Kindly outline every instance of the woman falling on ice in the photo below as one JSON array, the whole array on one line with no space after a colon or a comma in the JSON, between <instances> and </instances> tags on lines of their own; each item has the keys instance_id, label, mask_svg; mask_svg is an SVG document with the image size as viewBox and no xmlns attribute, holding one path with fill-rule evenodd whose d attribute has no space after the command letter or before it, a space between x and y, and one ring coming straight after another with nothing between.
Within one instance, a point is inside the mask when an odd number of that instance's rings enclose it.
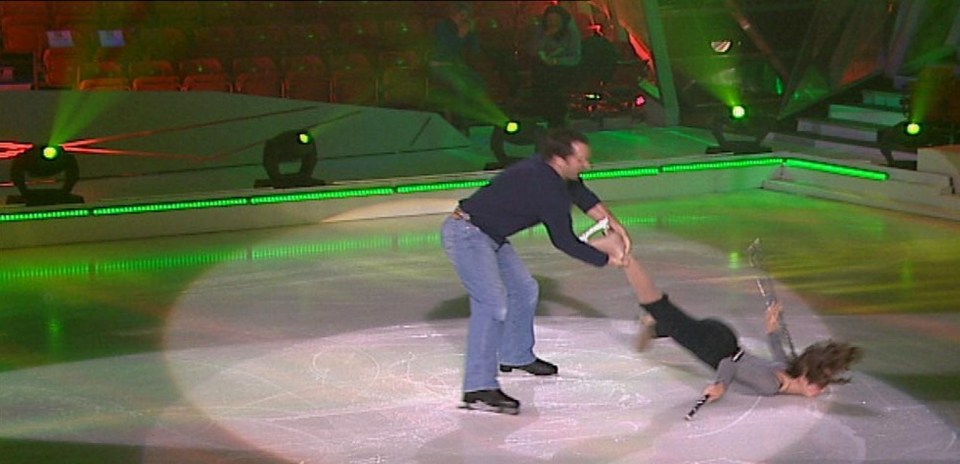
<instances>
[{"instance_id":1,"label":"woman falling on ice","mask_svg":"<svg viewBox=\"0 0 960 464\"><path fill-rule=\"evenodd\" d=\"M740 348L735 333L726 323L714 318L695 319L673 304L657 286L637 259L626 259L624 271L637 296L640 306L648 313L641 318L642 326L637 341L638 350L644 349L649 340L656 337L670 337L716 371L716 379L703 391L705 402L716 401L724 395L731 383L735 381L750 388L759 395L768 396L787 394L813 397L821 394L828 385L849 383L849 379L842 376L862 357L862 349L846 343L827 340L810 345L796 358L788 358L782 346L779 316L783 308L780 302L772 303L766 310L766 323L767 341L773 356L772 360L753 355ZM614 232L589 240L592 245L609 254L624 255L624 244Z\"/></svg>"}]
</instances>

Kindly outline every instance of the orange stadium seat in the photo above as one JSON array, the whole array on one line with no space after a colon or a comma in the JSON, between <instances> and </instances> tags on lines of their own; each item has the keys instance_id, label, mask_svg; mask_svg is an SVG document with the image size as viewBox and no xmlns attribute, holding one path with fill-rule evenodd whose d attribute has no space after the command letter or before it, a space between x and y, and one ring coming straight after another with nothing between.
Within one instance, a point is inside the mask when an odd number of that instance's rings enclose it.
<instances>
[{"instance_id":1,"label":"orange stadium seat","mask_svg":"<svg viewBox=\"0 0 960 464\"><path fill-rule=\"evenodd\" d=\"M153 75L151 76L144 76L134 77L130 84L133 91L179 91L181 88L181 82L179 77L175 75Z\"/></svg>"}]
</instances>

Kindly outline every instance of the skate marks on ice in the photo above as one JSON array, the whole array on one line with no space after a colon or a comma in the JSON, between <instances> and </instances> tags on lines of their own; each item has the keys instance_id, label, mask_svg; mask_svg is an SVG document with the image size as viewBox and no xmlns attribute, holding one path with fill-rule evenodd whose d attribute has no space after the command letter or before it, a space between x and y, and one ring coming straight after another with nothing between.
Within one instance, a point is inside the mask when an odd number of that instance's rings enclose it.
<instances>
[{"instance_id":1,"label":"skate marks on ice","mask_svg":"<svg viewBox=\"0 0 960 464\"><path fill-rule=\"evenodd\" d=\"M877 459L912 461L960 458L954 432L924 404L868 376L854 372L854 381L814 400L795 397L759 398L733 390L720 402L704 406L692 422L682 418L711 375L671 341L655 340L647 352L636 354L625 340L635 328L633 321L568 317L538 318L538 354L559 364L560 376L543 379L516 372L500 376L503 389L523 402L519 417L458 409L466 322L458 320L370 329L314 339L179 350L166 353L110 358L7 372L0 375L1 438L9 438L145 446L142 463L154 462L151 450L174 447L255 451L293 462L452 462L487 462L493 458L514 462L687 462L716 460L760 462L820 459L848 462ZM176 379L177 388L157 389L167 374ZM762 344L760 339L742 338L749 347Z\"/></svg>"},{"instance_id":2,"label":"skate marks on ice","mask_svg":"<svg viewBox=\"0 0 960 464\"><path fill-rule=\"evenodd\" d=\"M759 398L734 389L722 402L706 405L692 422L682 418L711 375L674 344L658 340L648 353L633 353L620 334L636 330L631 321L556 317L545 317L538 324L539 354L561 366L559 377L539 378L519 373L501 375L501 386L523 403L519 417L459 409L463 341L466 335L463 320L366 330L280 346L211 372L195 367L218 362L202 350L176 354L168 359L188 400L220 428L253 447L287 459L326 462L441 462L454 456L498 457L512 462L567 461L635 462L639 459L676 462L710 460L722 456L729 460L753 462L786 459L870 460L900 455L905 459L960 458L951 430L923 405L873 379L857 374L854 382L813 400L794 397ZM744 339L748 345L763 344L760 339Z\"/></svg>"}]
</instances>

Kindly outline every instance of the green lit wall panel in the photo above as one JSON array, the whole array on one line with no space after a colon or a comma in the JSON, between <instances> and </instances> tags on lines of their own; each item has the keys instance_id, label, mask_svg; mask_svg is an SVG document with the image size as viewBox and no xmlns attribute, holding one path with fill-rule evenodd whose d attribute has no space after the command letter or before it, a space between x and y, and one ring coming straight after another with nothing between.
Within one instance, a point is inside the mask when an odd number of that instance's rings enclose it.
<instances>
[{"instance_id":1,"label":"green lit wall panel","mask_svg":"<svg viewBox=\"0 0 960 464\"><path fill-rule=\"evenodd\" d=\"M80 217L153 213L171 211L217 208L312 201L318 201L438 191L479 188L489 183L488 178L467 180L428 182L395 186L374 187L274 194L232 198L150 203L131 205L85 208L72 207L68 209L34 212L0 213L0 223L5 223ZM791 168L814 170L836 175L879 181L889 180L889 173L879 170L867 169L802 159L769 156L740 159L726 159L714 161L700 161L684 163L672 163L656 166L599 170L587 172L582 175L584 180L594 180L677 174L696 171L785 166Z\"/></svg>"}]
</instances>

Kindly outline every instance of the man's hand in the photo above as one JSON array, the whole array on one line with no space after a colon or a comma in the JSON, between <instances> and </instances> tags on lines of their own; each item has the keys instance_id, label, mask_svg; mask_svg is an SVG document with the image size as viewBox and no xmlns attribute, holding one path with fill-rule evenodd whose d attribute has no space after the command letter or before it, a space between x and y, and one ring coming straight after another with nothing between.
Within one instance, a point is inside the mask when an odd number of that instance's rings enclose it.
<instances>
[{"instance_id":1,"label":"man's hand","mask_svg":"<svg viewBox=\"0 0 960 464\"><path fill-rule=\"evenodd\" d=\"M627 251L623 242L623 236L610 230L605 235L588 240L590 245L607 254L609 258L608 265L619 267L625 267L632 256Z\"/></svg>"}]
</instances>

